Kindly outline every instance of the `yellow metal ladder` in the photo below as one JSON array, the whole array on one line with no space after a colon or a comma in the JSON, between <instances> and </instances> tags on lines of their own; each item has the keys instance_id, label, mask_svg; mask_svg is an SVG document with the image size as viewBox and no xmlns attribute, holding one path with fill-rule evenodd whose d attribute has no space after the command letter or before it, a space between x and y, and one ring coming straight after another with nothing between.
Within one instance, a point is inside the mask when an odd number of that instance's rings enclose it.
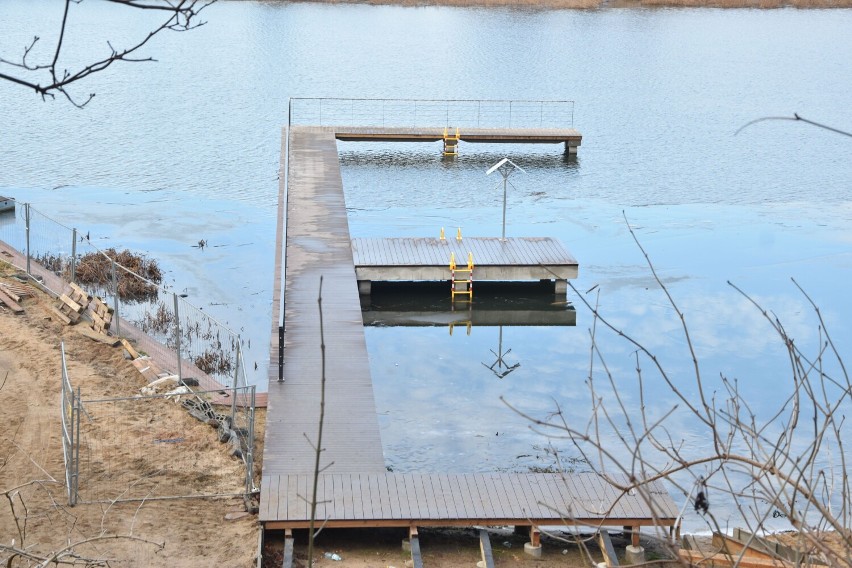
<instances>
[{"instance_id":1,"label":"yellow metal ladder","mask_svg":"<svg viewBox=\"0 0 852 568\"><path fill-rule=\"evenodd\" d=\"M454 135L451 128L445 127L443 135L443 141L444 145L443 152L443 156L458 156L458 143L460 139L460 133L459 128L456 128Z\"/></svg>"},{"instance_id":2,"label":"yellow metal ladder","mask_svg":"<svg viewBox=\"0 0 852 568\"><path fill-rule=\"evenodd\" d=\"M471 301L473 292L473 277L474 265L472 252L468 252L467 266L463 268L457 266L454 253L451 253L450 262L449 266L451 275L451 288L452 300L455 301L457 295L467 296L467 301Z\"/></svg>"}]
</instances>

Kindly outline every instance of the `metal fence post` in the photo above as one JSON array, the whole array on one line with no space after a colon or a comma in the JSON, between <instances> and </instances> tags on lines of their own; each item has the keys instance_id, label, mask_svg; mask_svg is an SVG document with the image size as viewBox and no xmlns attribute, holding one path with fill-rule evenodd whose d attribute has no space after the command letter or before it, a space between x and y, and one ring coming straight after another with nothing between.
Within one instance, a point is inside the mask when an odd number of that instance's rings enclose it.
<instances>
[{"instance_id":1,"label":"metal fence post","mask_svg":"<svg viewBox=\"0 0 852 568\"><path fill-rule=\"evenodd\" d=\"M29 202L24 204L25 218L25 229L26 251L26 273L31 276L31 270L30 263L31 259L30 244L30 206Z\"/></svg>"},{"instance_id":2,"label":"metal fence post","mask_svg":"<svg viewBox=\"0 0 852 568\"><path fill-rule=\"evenodd\" d=\"M234 425L235 415L236 415L237 391L239 381L238 379L240 370L241 356L241 344L240 346L241 339L239 335L237 336L236 355L236 362L234 372L232 397L231 414L231 424Z\"/></svg>"},{"instance_id":3,"label":"metal fence post","mask_svg":"<svg viewBox=\"0 0 852 568\"><path fill-rule=\"evenodd\" d=\"M177 373L180 384L183 380L181 366L181 332L180 328L179 305L178 307L179 302L177 294L173 293L175 318L175 340L177 360Z\"/></svg>"},{"instance_id":4,"label":"metal fence post","mask_svg":"<svg viewBox=\"0 0 852 568\"><path fill-rule=\"evenodd\" d=\"M72 228L72 245L70 276L70 282L76 282L76 252L77 232L76 228Z\"/></svg>"},{"instance_id":5,"label":"metal fence post","mask_svg":"<svg viewBox=\"0 0 852 568\"><path fill-rule=\"evenodd\" d=\"M114 292L114 317L113 321L115 322L115 336L119 338L121 334L120 327L119 296L118 278L117 275L116 263L113 259L112 264L112 280Z\"/></svg>"},{"instance_id":6,"label":"metal fence post","mask_svg":"<svg viewBox=\"0 0 852 568\"><path fill-rule=\"evenodd\" d=\"M250 405L248 410L249 414L248 427L248 434L246 452L246 498L249 497L254 487L253 478L253 462L254 440L255 408L255 392L256 386L252 385L249 390L250 396Z\"/></svg>"},{"instance_id":7,"label":"metal fence post","mask_svg":"<svg viewBox=\"0 0 852 568\"><path fill-rule=\"evenodd\" d=\"M71 493L72 505L76 505L78 498L79 476L79 458L80 436L80 416L82 407L80 386L78 387L73 407L74 407L74 424L75 434L73 438L74 442L72 446L72 473L73 485Z\"/></svg>"}]
</instances>

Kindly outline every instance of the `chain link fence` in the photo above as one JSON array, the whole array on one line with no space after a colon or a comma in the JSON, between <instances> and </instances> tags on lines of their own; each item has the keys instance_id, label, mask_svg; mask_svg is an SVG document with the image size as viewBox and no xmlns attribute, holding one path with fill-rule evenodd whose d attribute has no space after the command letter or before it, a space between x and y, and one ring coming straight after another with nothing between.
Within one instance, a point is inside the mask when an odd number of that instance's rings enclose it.
<instances>
[{"instance_id":1,"label":"chain link fence","mask_svg":"<svg viewBox=\"0 0 852 568\"><path fill-rule=\"evenodd\" d=\"M125 337L136 341L138 347L166 371L176 374L182 379L196 379L202 387L214 389L220 386L241 387L248 385L248 370L242 360L242 338L232 330L159 283L161 275L156 263L143 256L113 249L101 250L91 243L89 236L49 218L30 204L17 202L14 213L0 213L0 259L12 264L40 282L56 295L61 295L66 284L74 282L112 308L114 313L109 331L110 335Z\"/></svg>"},{"instance_id":2,"label":"chain link fence","mask_svg":"<svg viewBox=\"0 0 852 568\"><path fill-rule=\"evenodd\" d=\"M289 125L331 126L412 127L491 128L573 128L574 118L574 101L550 100L442 100L386 99L302 98L291 98L289 106Z\"/></svg>"},{"instance_id":3,"label":"chain link fence","mask_svg":"<svg viewBox=\"0 0 852 568\"><path fill-rule=\"evenodd\" d=\"M69 504L84 503L102 503L219 496L241 496L247 500L257 489L254 477L255 386L182 393L94 399L85 399L79 387L75 392L66 371L64 344L62 350L62 432L66 471L66 483ZM226 452L234 459L222 460L222 452Z\"/></svg>"}]
</instances>

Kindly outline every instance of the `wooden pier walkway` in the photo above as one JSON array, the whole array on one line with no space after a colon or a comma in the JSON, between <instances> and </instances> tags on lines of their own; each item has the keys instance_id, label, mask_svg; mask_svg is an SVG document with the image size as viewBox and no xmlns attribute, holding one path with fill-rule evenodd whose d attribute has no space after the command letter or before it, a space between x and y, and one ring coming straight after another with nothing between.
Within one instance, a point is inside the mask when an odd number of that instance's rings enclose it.
<instances>
[{"instance_id":1,"label":"wooden pier walkway","mask_svg":"<svg viewBox=\"0 0 852 568\"><path fill-rule=\"evenodd\" d=\"M385 472L385 466L374 399L353 259L336 143L333 133L321 129L294 128L290 136L290 170L286 220L286 277L283 290L285 311L284 382L277 381L278 354L269 366L277 371L269 383L267 417L263 464L263 475L308 473L313 470L315 454L311 444L316 442L319 421L322 360L318 304L321 277L327 380L323 437L324 465L332 463L327 472ZM279 336L276 324L274 337Z\"/></svg>"},{"instance_id":2,"label":"wooden pier walkway","mask_svg":"<svg viewBox=\"0 0 852 568\"><path fill-rule=\"evenodd\" d=\"M280 175L276 269L267 415L259 516L266 529L307 528L309 520L306 499L311 495L320 404L321 373L324 365L327 380L320 480L318 484L319 520L329 527L382 526L434 526L574 524L621 526L674 525L677 513L672 500L660 485L651 486L653 510L645 498L620 492L597 476L546 474L398 474L386 472L371 381L356 272L372 265L372 245L411 247L432 251L428 243L402 239L350 240L336 139L377 139L344 127L291 127L288 146L289 176ZM486 264L490 254L504 262L506 252L568 278L576 276L577 264L572 257L566 266L556 266L552 259L571 257L557 242L539 238L540 248L530 247L531 239L479 240L476 262ZM446 252L458 243L463 254L457 261L466 263L468 248L477 241L448 239L438 245L432 260L446 272L449 259ZM279 309L283 301L283 381L278 381ZM321 276L325 360L320 349L320 324L318 300ZM370 129L386 136L391 129ZM551 271L540 278L555 278Z\"/></svg>"}]
</instances>

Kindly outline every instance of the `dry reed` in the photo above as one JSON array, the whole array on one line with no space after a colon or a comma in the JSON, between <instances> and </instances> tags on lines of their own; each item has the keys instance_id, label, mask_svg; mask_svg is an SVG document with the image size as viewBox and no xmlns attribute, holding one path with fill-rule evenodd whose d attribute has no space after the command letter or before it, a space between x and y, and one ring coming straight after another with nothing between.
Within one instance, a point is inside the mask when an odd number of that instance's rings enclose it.
<instances>
[{"instance_id":1,"label":"dry reed","mask_svg":"<svg viewBox=\"0 0 852 568\"><path fill-rule=\"evenodd\" d=\"M162 280L162 273L156 260L126 250L119 252L112 248L102 252L87 253L78 260L76 270L76 278L78 282L103 288L111 284L113 277L112 273L113 263L125 268L116 270L118 296L123 300L139 301L156 298L158 290L158 285Z\"/></svg>"}]
</instances>

